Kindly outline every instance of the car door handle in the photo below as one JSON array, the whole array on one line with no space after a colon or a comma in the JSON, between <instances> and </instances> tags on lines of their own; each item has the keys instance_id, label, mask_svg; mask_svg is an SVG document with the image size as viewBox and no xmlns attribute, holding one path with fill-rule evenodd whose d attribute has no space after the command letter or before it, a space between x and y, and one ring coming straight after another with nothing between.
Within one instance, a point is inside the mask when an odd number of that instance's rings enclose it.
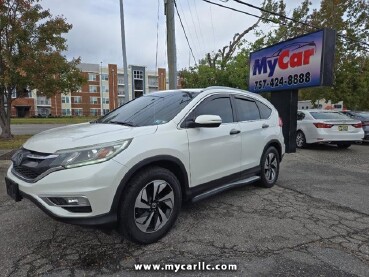
<instances>
[{"instance_id":1,"label":"car door handle","mask_svg":"<svg viewBox=\"0 0 369 277\"><path fill-rule=\"evenodd\" d=\"M262 127L264 129L269 127L269 125L267 124L263 124Z\"/></svg>"},{"instance_id":2,"label":"car door handle","mask_svg":"<svg viewBox=\"0 0 369 277\"><path fill-rule=\"evenodd\" d=\"M234 129L233 128L230 132L230 136L231 135L239 134L240 132L240 130Z\"/></svg>"}]
</instances>

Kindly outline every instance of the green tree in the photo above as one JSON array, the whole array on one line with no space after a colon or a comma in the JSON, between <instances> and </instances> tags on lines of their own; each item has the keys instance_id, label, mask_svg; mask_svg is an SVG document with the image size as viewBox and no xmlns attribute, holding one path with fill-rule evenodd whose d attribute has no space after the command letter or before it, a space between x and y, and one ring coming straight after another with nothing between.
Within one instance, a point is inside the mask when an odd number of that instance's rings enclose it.
<instances>
[{"instance_id":1,"label":"green tree","mask_svg":"<svg viewBox=\"0 0 369 277\"><path fill-rule=\"evenodd\" d=\"M25 90L36 89L45 96L49 97L58 93L65 93L76 90L85 81L76 67L79 63L79 59L75 59L68 61L62 53L67 49L66 40L62 35L68 32L73 26L65 22L64 18L59 16L53 17L49 10L45 10L38 4L39 0L5 0L0 2L0 126L2 130L1 138L12 138L10 127L11 105L13 91L20 97Z\"/></svg>"}]
</instances>

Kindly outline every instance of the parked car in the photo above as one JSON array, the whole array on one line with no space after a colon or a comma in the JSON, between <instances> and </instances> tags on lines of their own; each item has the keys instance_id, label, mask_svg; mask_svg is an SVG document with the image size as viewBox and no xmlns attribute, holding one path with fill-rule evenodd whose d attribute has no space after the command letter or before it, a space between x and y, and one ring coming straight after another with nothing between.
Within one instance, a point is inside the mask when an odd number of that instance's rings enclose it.
<instances>
[{"instance_id":1,"label":"parked car","mask_svg":"<svg viewBox=\"0 0 369 277\"><path fill-rule=\"evenodd\" d=\"M369 112L361 111L345 111L341 112L343 113L351 118L358 120L360 120L362 123L363 128L364 132L364 140L369 141Z\"/></svg>"},{"instance_id":2,"label":"parked car","mask_svg":"<svg viewBox=\"0 0 369 277\"><path fill-rule=\"evenodd\" d=\"M235 89L220 87L211 87L206 89L166 91L148 94L129 102L94 122L67 126L45 131L30 138L14 156L6 178L8 194L17 201L27 197L49 215L64 222L82 225L96 225L117 224L122 235L138 243L152 243L164 236L175 222L183 201L197 201L227 189L254 182L266 187L272 187L278 179L280 163L285 152L284 140L277 110L265 99L258 95Z\"/></svg>"},{"instance_id":3,"label":"parked car","mask_svg":"<svg viewBox=\"0 0 369 277\"><path fill-rule=\"evenodd\" d=\"M350 147L352 143L362 141L364 134L361 121L350 118L339 112L328 110L316 110L313 109L309 110L299 110L297 114L297 124L296 143L297 147L302 148L308 144L317 143L330 143L335 144L340 148L346 148Z\"/></svg>"}]
</instances>

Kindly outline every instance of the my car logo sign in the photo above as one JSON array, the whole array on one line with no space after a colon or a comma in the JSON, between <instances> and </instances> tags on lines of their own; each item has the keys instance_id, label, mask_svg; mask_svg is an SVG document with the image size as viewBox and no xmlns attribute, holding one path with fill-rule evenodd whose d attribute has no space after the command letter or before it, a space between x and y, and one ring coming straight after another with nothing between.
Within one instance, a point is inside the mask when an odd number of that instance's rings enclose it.
<instances>
[{"instance_id":1,"label":"my car logo sign","mask_svg":"<svg viewBox=\"0 0 369 277\"><path fill-rule=\"evenodd\" d=\"M249 92L259 92L281 90L288 90L306 87L329 85L333 82L333 76L332 67L334 55L335 33L333 30L324 29L319 31L279 43L250 54ZM334 47L332 53L326 53L327 49Z\"/></svg>"}]
</instances>

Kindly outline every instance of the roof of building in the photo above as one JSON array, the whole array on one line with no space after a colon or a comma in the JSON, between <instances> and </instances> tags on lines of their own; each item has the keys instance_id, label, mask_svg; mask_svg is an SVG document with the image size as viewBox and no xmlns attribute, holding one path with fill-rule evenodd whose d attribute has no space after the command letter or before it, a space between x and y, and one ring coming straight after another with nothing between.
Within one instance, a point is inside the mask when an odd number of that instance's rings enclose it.
<instances>
[{"instance_id":1,"label":"roof of building","mask_svg":"<svg viewBox=\"0 0 369 277\"><path fill-rule=\"evenodd\" d=\"M99 64L84 63L80 63L82 64L77 65L77 69L78 67L81 71L86 72L96 72L98 73L100 68L99 65Z\"/></svg>"}]
</instances>

